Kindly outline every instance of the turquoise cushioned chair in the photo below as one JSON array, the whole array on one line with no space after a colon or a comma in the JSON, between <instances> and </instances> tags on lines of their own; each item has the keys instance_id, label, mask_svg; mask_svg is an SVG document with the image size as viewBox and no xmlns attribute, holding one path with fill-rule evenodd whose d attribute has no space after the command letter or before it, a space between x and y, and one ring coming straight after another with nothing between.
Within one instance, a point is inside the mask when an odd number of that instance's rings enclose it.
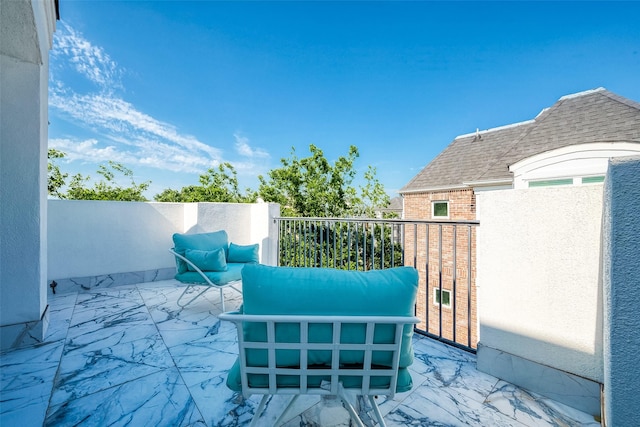
<instances>
[{"instance_id":1,"label":"turquoise cushioned chair","mask_svg":"<svg viewBox=\"0 0 640 427\"><path fill-rule=\"evenodd\" d=\"M173 248L169 250L176 258L176 272L175 279L188 285L179 298L177 302L179 306L184 307L194 301L211 287L219 289L223 312L225 308L223 288L230 287L241 293L242 291L238 287L242 282L241 272L245 265L259 262L259 245L240 245L229 243L226 231L222 230L214 232L193 234L184 234L176 233L172 236L174 244ZM194 286L205 286L205 288L196 293L196 295L186 302L181 301Z\"/></svg>"},{"instance_id":2,"label":"turquoise cushioned chair","mask_svg":"<svg viewBox=\"0 0 640 427\"><path fill-rule=\"evenodd\" d=\"M411 390L412 382L408 368L413 362L412 338L414 325L420 321L414 315L419 273L414 268L404 267L364 272L317 268L272 267L261 265L247 265L243 270L243 306L241 312L225 313L219 316L223 320L235 321L238 331L239 357L228 373L227 386L232 390L240 392L247 397L253 394L262 394L263 398L253 419L252 426L258 420L270 395L287 394L295 396L275 424L282 420L294 401L300 394L330 394L341 397L356 426L363 424L343 392L349 389L360 395L367 396L380 426L385 424L373 396L380 395L392 396L396 393Z\"/></svg>"}]
</instances>

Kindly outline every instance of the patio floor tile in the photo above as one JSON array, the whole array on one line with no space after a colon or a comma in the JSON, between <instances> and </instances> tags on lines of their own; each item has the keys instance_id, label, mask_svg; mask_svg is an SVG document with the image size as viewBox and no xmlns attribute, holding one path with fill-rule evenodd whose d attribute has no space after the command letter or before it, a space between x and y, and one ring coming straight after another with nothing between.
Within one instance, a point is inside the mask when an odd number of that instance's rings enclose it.
<instances>
[{"instance_id":1,"label":"patio floor tile","mask_svg":"<svg viewBox=\"0 0 640 427\"><path fill-rule=\"evenodd\" d=\"M235 325L217 320L222 306L218 291L210 290L185 309L175 303L184 288L178 282L171 280L104 289L82 293L55 295L49 301L50 324L45 343L0 354L0 425L5 427L77 425L178 426L243 426L249 424L261 398L257 395L247 399L225 387L226 373L237 357L237 342ZM414 386L411 392L397 394L391 399L379 398L380 407L388 426L459 426L463 425L492 426L599 426L590 415L534 394L476 370L474 355L424 337L415 336L414 341L415 361L411 368ZM343 408L332 401L315 396L302 396L285 419L285 427L346 426L350 424ZM269 400L259 425L271 426L289 401L286 396L275 396ZM231 289L225 289L226 310L238 309L242 301L241 294Z\"/></svg>"}]
</instances>

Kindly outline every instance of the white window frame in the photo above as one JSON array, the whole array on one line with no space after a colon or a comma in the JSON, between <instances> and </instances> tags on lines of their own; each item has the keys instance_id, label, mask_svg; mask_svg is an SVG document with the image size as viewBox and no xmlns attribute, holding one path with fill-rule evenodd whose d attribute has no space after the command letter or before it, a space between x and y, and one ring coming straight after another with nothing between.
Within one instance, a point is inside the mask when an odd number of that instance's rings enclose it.
<instances>
[{"instance_id":1,"label":"white window frame","mask_svg":"<svg viewBox=\"0 0 640 427\"><path fill-rule=\"evenodd\" d=\"M450 204L448 200L435 200L431 202L431 211L432 219L449 219L450 215ZM447 215L445 216L436 216L435 213L435 204L446 203L447 209Z\"/></svg>"},{"instance_id":2,"label":"white window frame","mask_svg":"<svg viewBox=\"0 0 640 427\"><path fill-rule=\"evenodd\" d=\"M452 294L450 290L442 288L442 294L446 293L449 294L449 302L448 304L442 303L442 307L445 308L451 308ZM436 306L440 306L440 304L438 301L437 296L440 289L441 288L437 287L433 289L433 304Z\"/></svg>"}]
</instances>

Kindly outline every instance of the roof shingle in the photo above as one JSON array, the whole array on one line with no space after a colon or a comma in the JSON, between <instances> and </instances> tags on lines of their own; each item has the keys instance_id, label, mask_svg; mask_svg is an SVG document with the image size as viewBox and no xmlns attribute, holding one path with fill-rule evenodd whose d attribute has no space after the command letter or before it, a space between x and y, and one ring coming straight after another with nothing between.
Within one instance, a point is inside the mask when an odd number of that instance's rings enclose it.
<instances>
[{"instance_id":1,"label":"roof shingle","mask_svg":"<svg viewBox=\"0 0 640 427\"><path fill-rule=\"evenodd\" d=\"M406 193L441 189L466 187L464 183L488 181L509 181L513 178L508 166L521 160L540 153L570 145L597 142L631 142L640 143L640 103L621 97L602 88L562 97L551 107L544 110L534 119L529 121L459 136L405 186L399 192Z\"/></svg>"}]
</instances>

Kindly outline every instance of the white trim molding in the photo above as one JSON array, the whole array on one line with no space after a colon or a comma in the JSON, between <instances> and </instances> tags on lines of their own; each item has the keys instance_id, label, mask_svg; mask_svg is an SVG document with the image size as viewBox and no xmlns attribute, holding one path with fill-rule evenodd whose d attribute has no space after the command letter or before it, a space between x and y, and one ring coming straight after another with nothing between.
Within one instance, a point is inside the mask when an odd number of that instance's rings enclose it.
<instances>
[{"instance_id":1,"label":"white trim molding","mask_svg":"<svg viewBox=\"0 0 640 427\"><path fill-rule=\"evenodd\" d=\"M509 169L514 175L514 189L528 188L531 181L566 179L573 179L573 185L580 185L583 177L589 177L605 175L607 171L609 159L616 157L638 155L640 154L640 142L600 142L572 145L541 153L524 159L511 165Z\"/></svg>"}]
</instances>

